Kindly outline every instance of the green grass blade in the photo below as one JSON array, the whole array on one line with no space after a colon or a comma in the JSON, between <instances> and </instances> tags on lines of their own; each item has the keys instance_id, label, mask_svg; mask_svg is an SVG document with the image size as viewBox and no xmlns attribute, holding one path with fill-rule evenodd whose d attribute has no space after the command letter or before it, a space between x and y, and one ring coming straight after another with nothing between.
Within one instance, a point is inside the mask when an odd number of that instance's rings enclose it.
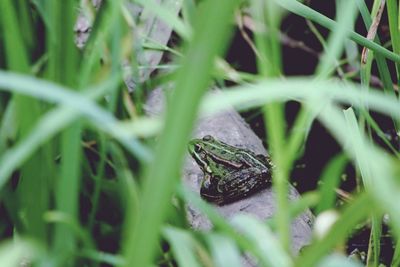
<instances>
[{"instance_id":1,"label":"green grass blade","mask_svg":"<svg viewBox=\"0 0 400 267\"><path fill-rule=\"evenodd\" d=\"M73 0L68 0L64 1L51 1L46 4L46 9L51 12L50 20L52 27L47 29L47 41L49 56L49 60L48 64L49 72L48 78L72 88L77 89L79 75L77 70L80 60L78 53L78 49L75 45L73 28L76 20L77 14L75 10L77 2ZM81 144L81 121L71 123L70 127L62 131L60 142L61 147L60 152L61 160L59 177L56 181L55 186L55 207L58 212L64 213L74 221L78 222L79 200L79 190L81 174L81 161L82 157ZM53 248L55 253L69 260L61 263L66 266L74 266L74 259L70 256L75 253L77 246L77 239L74 231L64 224L56 224L53 239Z\"/></svg>"},{"instance_id":2,"label":"green grass blade","mask_svg":"<svg viewBox=\"0 0 400 267\"><path fill-rule=\"evenodd\" d=\"M214 263L216 267L238 267L242 266L240 252L233 240L229 238L219 234L209 234L207 239L209 244Z\"/></svg>"},{"instance_id":3,"label":"green grass blade","mask_svg":"<svg viewBox=\"0 0 400 267\"><path fill-rule=\"evenodd\" d=\"M379 73L383 82L385 91L389 93L393 93L394 91L390 73L389 70L386 60L380 53L374 55L374 58L375 56L378 67ZM372 22L371 16L365 3L365 1L360 0L356 0L365 25L367 29L371 26ZM375 38L375 42L380 45L380 41L377 35ZM370 66L365 71L369 72L366 74L370 77ZM365 83L363 84L369 85L369 83Z\"/></svg>"},{"instance_id":4,"label":"green grass blade","mask_svg":"<svg viewBox=\"0 0 400 267\"><path fill-rule=\"evenodd\" d=\"M30 77L12 73L0 71L0 89L29 95L40 99L61 104L72 108L78 111L84 115L93 123L95 127L98 127L118 140L133 154L138 156L140 159L145 161L150 159L151 155L147 148L137 141L126 129L123 125L118 122L114 116L85 97L81 94L73 92L66 87L42 80ZM110 77L111 80L115 79L119 76L115 77Z\"/></svg>"},{"instance_id":5,"label":"green grass blade","mask_svg":"<svg viewBox=\"0 0 400 267\"><path fill-rule=\"evenodd\" d=\"M36 237L44 243L47 243L47 226L43 223L42 214L48 209L49 201L49 177L54 177L50 171L51 165L51 154L43 148L29 161L25 163L21 170L18 186L16 193L19 197L18 209L19 209L20 220L24 221L24 229L17 229L20 231ZM1 17L1 26L4 30L4 43L7 66L11 70L26 73L30 72L28 52L24 40L21 26L17 20L18 14L15 2L6 0L0 2L0 10L8 10ZM40 115L40 109L39 104L36 100L17 94L14 95L16 118L19 122L18 133L18 137L23 138L27 136Z\"/></svg>"},{"instance_id":6,"label":"green grass blade","mask_svg":"<svg viewBox=\"0 0 400 267\"><path fill-rule=\"evenodd\" d=\"M16 138L17 131L18 127L18 124L16 118L15 102L14 100L10 100L5 110L2 118L0 121L0 155L3 154L7 147L10 140L15 140Z\"/></svg>"},{"instance_id":7,"label":"green grass blade","mask_svg":"<svg viewBox=\"0 0 400 267\"><path fill-rule=\"evenodd\" d=\"M63 106L43 116L35 127L28 136L17 145L5 153L0 160L0 187L2 187L15 169L19 166L43 144L68 125L82 115L77 109ZM111 80L101 85L88 90L86 94L89 98L99 98L113 88L118 81L112 78ZM125 136L132 136L131 131L132 133L139 132L134 129L145 129L146 122L142 123L139 120L139 126L134 123L130 123L129 127L119 124L115 124L113 127L120 132L126 132ZM147 154L149 153L145 147L144 151L140 152L142 145L138 143L138 146L130 140L130 143L125 145L131 146L129 150Z\"/></svg>"},{"instance_id":8,"label":"green grass blade","mask_svg":"<svg viewBox=\"0 0 400 267\"><path fill-rule=\"evenodd\" d=\"M7 267L11 267L20 266L23 261L28 259L33 260L42 256L42 252L37 245L31 242L24 240L15 240L13 241L8 241L0 243L0 257L2 260L2 266Z\"/></svg>"},{"instance_id":9,"label":"green grass blade","mask_svg":"<svg viewBox=\"0 0 400 267\"><path fill-rule=\"evenodd\" d=\"M315 11L301 3L295 0L274 0L277 4L290 11L313 21L331 30L336 30L337 25L334 21L323 15ZM383 56L395 62L400 62L400 56L395 54L379 45L354 32L350 30L349 34L349 38L355 42L372 50L377 53L379 53Z\"/></svg>"},{"instance_id":10,"label":"green grass blade","mask_svg":"<svg viewBox=\"0 0 400 267\"><path fill-rule=\"evenodd\" d=\"M371 266L378 267L379 265L380 259L381 245L382 227L382 223L381 216L377 215L378 214L373 214L372 217L371 229L369 246L369 250L373 251L369 251L367 259L367 266Z\"/></svg>"},{"instance_id":11,"label":"green grass blade","mask_svg":"<svg viewBox=\"0 0 400 267\"><path fill-rule=\"evenodd\" d=\"M314 98L330 100L360 107L366 105L371 109L386 115L391 116L397 119L400 118L400 108L398 105L398 100L394 97L375 90L368 91L362 90L362 87L352 83L339 83L336 81L311 81L304 78L291 78L283 81L278 79L270 79L261 81L255 84L239 86L225 91L220 95L212 96L208 95L202 104L201 111L203 115L213 114L226 108L232 105L239 110L244 110L253 107L261 106L266 103L277 101L284 101L296 99L297 101Z\"/></svg>"},{"instance_id":12,"label":"green grass blade","mask_svg":"<svg viewBox=\"0 0 400 267\"><path fill-rule=\"evenodd\" d=\"M154 162L158 167L150 167L145 176L139 212L136 217L137 221L129 241L124 249L127 260L127 266L145 266L149 265L154 255L156 243L159 235L159 230L169 208L168 203L178 181L180 169L190 133L194 122L196 111L199 105L201 97L207 88L216 57L223 52L230 33L230 22L233 17L234 9L240 1L224 0L216 2L209 0L201 4L194 28L194 35L192 41L187 49L186 56L182 63L182 67L177 75L175 92L168 106L170 108L165 120L165 129L161 137ZM196 72L192 71L193 63L196 63ZM158 200L154 201L153 195L156 195Z\"/></svg>"},{"instance_id":13,"label":"green grass blade","mask_svg":"<svg viewBox=\"0 0 400 267\"><path fill-rule=\"evenodd\" d=\"M311 129L312 124L315 118L310 112L310 111L302 106L291 129L288 137L287 148L287 165L292 166L295 160L302 155L307 137Z\"/></svg>"},{"instance_id":14,"label":"green grass blade","mask_svg":"<svg viewBox=\"0 0 400 267\"><path fill-rule=\"evenodd\" d=\"M362 152L361 147L363 147L362 140L361 131L359 127L353 110L350 108L344 112L345 116L348 126L349 130L349 134L354 151L358 151L358 155L356 157L362 176L364 186L366 191L372 190L371 187L373 184L372 178L373 180L372 172L368 166L369 162L363 161L360 152ZM374 266L378 266L379 262L380 249L381 227L381 220L376 214L372 214L372 221L371 244L374 251L367 253L372 256L368 257L367 266L371 266L370 263L372 262ZM355 147L358 146L359 148Z\"/></svg>"},{"instance_id":15,"label":"green grass blade","mask_svg":"<svg viewBox=\"0 0 400 267\"><path fill-rule=\"evenodd\" d=\"M283 107L281 103L270 103L263 108L264 117L272 159L277 167L274 171L273 176L273 182L274 188L277 194L277 216L279 221L278 226L278 231L280 236L280 240L289 251L289 222L287 193L288 189L287 184L287 174L284 144L284 134L285 124ZM280 75L282 71L280 42L279 37L279 27L281 18L280 9L273 1L253 1L251 8L255 18L260 26L255 32L255 39L258 53L257 62L257 67L260 74L266 77L276 77Z\"/></svg>"},{"instance_id":16,"label":"green grass blade","mask_svg":"<svg viewBox=\"0 0 400 267\"><path fill-rule=\"evenodd\" d=\"M188 266L199 267L201 266L196 256L196 242L192 236L186 231L178 229L171 227L165 227L163 231L166 239L168 240L172 247L173 252L180 267L181 266Z\"/></svg>"},{"instance_id":17,"label":"green grass blade","mask_svg":"<svg viewBox=\"0 0 400 267\"><path fill-rule=\"evenodd\" d=\"M335 247L335 245L341 244L355 226L359 222L367 217L371 209L371 204L370 206L371 198L366 194L362 194L353 201L344 211L341 215L337 222L333 225L329 232L320 240L315 240L312 245L306 248L302 254L298 258L295 266L299 267L303 267L316 266L329 251Z\"/></svg>"},{"instance_id":18,"label":"green grass blade","mask_svg":"<svg viewBox=\"0 0 400 267\"><path fill-rule=\"evenodd\" d=\"M101 252L97 250L93 250L83 249L85 250L81 250L78 252L78 256L84 259L88 259L94 262L103 263L107 264L111 266L116 266L121 265L125 263L125 260L119 255L115 255L103 252Z\"/></svg>"},{"instance_id":19,"label":"green grass blade","mask_svg":"<svg viewBox=\"0 0 400 267\"><path fill-rule=\"evenodd\" d=\"M349 159L343 154L339 154L332 159L325 168L321 176L320 180L322 183L319 187L318 191L320 192L321 198L318 205L316 209L316 213L318 214L326 210L331 208L335 208L334 205L336 198L336 193L335 189L337 188L340 183L340 178Z\"/></svg>"},{"instance_id":20,"label":"green grass blade","mask_svg":"<svg viewBox=\"0 0 400 267\"><path fill-rule=\"evenodd\" d=\"M400 241L399 241L400 239L397 239L397 240L394 251L393 258L391 264L391 266L399 266L400 264Z\"/></svg>"},{"instance_id":21,"label":"green grass blade","mask_svg":"<svg viewBox=\"0 0 400 267\"><path fill-rule=\"evenodd\" d=\"M208 203L201 199L198 195L180 185L178 192L187 203L190 203L200 210L204 214L208 217L213 224L215 228L231 238L234 239L239 248L243 251L249 252L257 258L260 262L261 266L269 266L271 261L265 254L264 250L259 248L252 240L255 236L253 234L249 235L250 237L248 238L239 233L235 227L230 223L225 220L212 205ZM299 203L298 202L299 206L293 208L293 215L304 207L303 203ZM286 255L286 251L282 249L282 253ZM285 260L286 256L281 256L283 257L281 260ZM314 201L309 198L310 202ZM276 249L281 250L281 247ZM258 242L263 242L262 240ZM269 229L268 232L269 235Z\"/></svg>"},{"instance_id":22,"label":"green grass blade","mask_svg":"<svg viewBox=\"0 0 400 267\"><path fill-rule=\"evenodd\" d=\"M353 30L356 16L356 1L338 1L337 4L337 14L341 14L337 16L337 24L334 31L331 32L326 50L321 59L317 67L317 77L324 78L328 77L331 73L336 67L336 62L338 62L342 53L344 47L345 41L351 30Z\"/></svg>"},{"instance_id":23,"label":"green grass blade","mask_svg":"<svg viewBox=\"0 0 400 267\"><path fill-rule=\"evenodd\" d=\"M361 267L365 266L361 263L344 256L340 255L331 255L324 259L319 266L328 267L338 267L336 266L345 267Z\"/></svg>"},{"instance_id":24,"label":"green grass blade","mask_svg":"<svg viewBox=\"0 0 400 267\"><path fill-rule=\"evenodd\" d=\"M399 19L398 7L399 9L398 1L394 0L387 0L387 12L389 25L392 48L394 52L395 53L399 55L400 53L400 31L398 26L399 24L398 17ZM399 71L400 73L400 64L396 62L396 68L398 84L399 84L400 80Z\"/></svg>"},{"instance_id":25,"label":"green grass blade","mask_svg":"<svg viewBox=\"0 0 400 267\"><path fill-rule=\"evenodd\" d=\"M183 23L183 22L179 17L172 13L164 6L157 3L153 0L135 0L135 2L142 5L146 10L154 13L157 17L161 19L170 26L184 39L189 39L192 34L189 25ZM177 1L168 1L173 5L182 5L182 0Z\"/></svg>"},{"instance_id":26,"label":"green grass blade","mask_svg":"<svg viewBox=\"0 0 400 267\"><path fill-rule=\"evenodd\" d=\"M292 266L293 263L290 257L283 248L278 241L271 230L267 226L262 224L254 218L247 215L239 214L233 218L232 223L238 228L240 232L254 244L255 248L259 250L259 255L263 255L264 261L268 263L267 266L276 267L281 267Z\"/></svg>"}]
</instances>

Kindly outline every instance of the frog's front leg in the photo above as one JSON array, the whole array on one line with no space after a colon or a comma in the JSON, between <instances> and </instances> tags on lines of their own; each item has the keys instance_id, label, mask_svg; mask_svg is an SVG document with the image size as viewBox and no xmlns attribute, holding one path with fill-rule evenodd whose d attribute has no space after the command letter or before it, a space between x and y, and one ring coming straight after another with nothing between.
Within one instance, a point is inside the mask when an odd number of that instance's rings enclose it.
<instances>
[{"instance_id":1,"label":"frog's front leg","mask_svg":"<svg viewBox=\"0 0 400 267\"><path fill-rule=\"evenodd\" d=\"M219 177L213 177L209 174L205 174L204 178L203 178L200 190L200 195L206 200L210 202L218 203L222 203L223 202L223 198L222 194L218 191L217 186L218 188L218 181Z\"/></svg>"}]
</instances>

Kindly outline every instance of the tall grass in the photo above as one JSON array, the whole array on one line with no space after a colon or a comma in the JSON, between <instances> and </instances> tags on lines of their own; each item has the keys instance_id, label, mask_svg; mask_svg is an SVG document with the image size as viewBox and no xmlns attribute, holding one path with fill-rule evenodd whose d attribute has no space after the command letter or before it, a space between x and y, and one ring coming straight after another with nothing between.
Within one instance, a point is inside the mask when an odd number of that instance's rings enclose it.
<instances>
[{"instance_id":1,"label":"tall grass","mask_svg":"<svg viewBox=\"0 0 400 267\"><path fill-rule=\"evenodd\" d=\"M377 10L370 11L363 1L337 1L337 17L334 21L296 0L242 1L231 0L179 1L104 1L96 14L87 1L22 1L0 0L0 37L0 266L19 266L24 260L35 266L156 266L241 266L243 252L249 253L263 266L360 266L341 255L332 256L360 225L372 225L367 266L379 266L382 216L388 216L392 237L396 243L392 265L397 266L400 261L400 198L398 152L392 145L389 153L373 141L372 133L377 134L386 144L390 144L379 125L370 114L375 111L391 119L395 130L400 120L400 109L395 84L399 84L399 8L396 1L387 1L387 12L391 38L388 46L381 45L378 37L371 41L354 31L354 21L361 16L368 29ZM274 225L241 214L228 223L215 209L181 184L180 175L187 144L197 115L213 114L230 105L239 111L259 107L265 121L271 155L274 162L273 187L277 195L278 209L274 217ZM285 77L279 32L282 22L290 12L330 29L329 37L324 41L324 51L315 74L308 77ZM287 201L288 182L296 160L302 156L302 149L313 120L319 120L343 148L340 156L331 159L320 178L323 184L293 203ZM256 23L254 42L257 53L257 74L238 72L231 66L222 69L218 63L229 45L235 17L241 7L249 7L251 17ZM313 208L317 216L328 210L337 210L339 215L332 227L321 237L315 237L299 255L293 255L290 249L290 220L308 207ZM343 58L346 43L370 49L367 62L359 65L360 84L335 78L335 71ZM168 97L166 114L161 118L150 118L142 113L146 91L159 84L163 85L174 84L174 90ZM340 174L349 160L360 175L359 189L341 209L336 207L334 190L340 185ZM185 224L185 203L190 202L207 215L216 227L209 233L196 232ZM79 10L94 15L93 27L87 45L81 51L75 46L73 29ZM149 47L164 53L172 52L177 67L163 64L164 70L150 77L151 62L146 62ZM181 46L171 47L155 42L153 37L164 32L148 25L159 19L173 29L182 42ZM208 95L206 91L213 81L231 77L233 72L238 78L233 88L223 88L222 94ZM288 128L284 112L285 103L294 100L302 104L292 128ZM385 90L370 87L372 61L377 63L379 77ZM130 75L136 79L132 93L127 92L122 66L130 64ZM133 3L144 9L138 19L128 13ZM394 62L396 77L392 80L390 62ZM182 16L175 15L182 8Z\"/></svg>"}]
</instances>

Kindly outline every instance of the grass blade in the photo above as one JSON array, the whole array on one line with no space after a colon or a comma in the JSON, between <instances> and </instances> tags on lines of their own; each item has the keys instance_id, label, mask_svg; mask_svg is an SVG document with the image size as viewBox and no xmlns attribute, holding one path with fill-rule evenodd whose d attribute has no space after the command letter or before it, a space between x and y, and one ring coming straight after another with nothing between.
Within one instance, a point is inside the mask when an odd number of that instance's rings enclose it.
<instances>
[{"instance_id":1,"label":"grass blade","mask_svg":"<svg viewBox=\"0 0 400 267\"><path fill-rule=\"evenodd\" d=\"M177 229L172 227L166 227L163 232L166 238L171 245L179 266L188 266L199 267L201 266L196 256L196 243L193 237L186 232L187 231Z\"/></svg>"},{"instance_id":2,"label":"grass blade","mask_svg":"<svg viewBox=\"0 0 400 267\"><path fill-rule=\"evenodd\" d=\"M183 156L186 151L186 144L194 121L197 108L208 84L215 59L224 49L224 44L228 38L230 30L229 22L233 16L234 9L240 1L224 0L216 2L209 0L203 3L195 24L193 39L187 50L186 56L176 80L176 86L174 94L169 105L170 109L166 116L165 129L160 141L154 162L158 167L150 167L145 177L142 194L141 203L132 235L124 250L127 260L127 266L145 266L149 265L154 254L160 227L169 208L168 203L177 182L179 170L183 160ZM191 71L192 63L196 62L196 72ZM154 201L153 195L158 196L158 201ZM140 247L135 245L141 243Z\"/></svg>"},{"instance_id":3,"label":"grass blade","mask_svg":"<svg viewBox=\"0 0 400 267\"><path fill-rule=\"evenodd\" d=\"M241 261L240 251L238 249L236 245L231 239L219 234L211 234L207 236L208 238L210 248L216 267L238 267L242 266Z\"/></svg>"},{"instance_id":4,"label":"grass blade","mask_svg":"<svg viewBox=\"0 0 400 267\"><path fill-rule=\"evenodd\" d=\"M327 17L315 11L301 3L295 0L273 0L278 4L284 8L294 13L316 22L321 25L331 30L335 30L337 26L335 22ZM350 30L349 34L349 38L355 42L370 49L395 62L400 62L400 56L395 54L379 45L354 32Z\"/></svg>"},{"instance_id":5,"label":"grass blade","mask_svg":"<svg viewBox=\"0 0 400 267\"><path fill-rule=\"evenodd\" d=\"M336 199L336 194L335 190L340 182L340 177L349 159L343 154L339 154L330 161L328 165L324 170L321 176L320 180L322 183L319 188L321 199L316 209L316 213L318 214L322 212L327 209L334 208L334 204Z\"/></svg>"},{"instance_id":6,"label":"grass blade","mask_svg":"<svg viewBox=\"0 0 400 267\"><path fill-rule=\"evenodd\" d=\"M49 177L53 177L51 170L51 153L42 148L32 159L25 163L21 170L18 186L16 193L19 198L18 208L20 216L20 220L24 221L24 229L17 229L21 232L36 237L44 243L47 243L47 227L43 222L42 215L48 209L49 201ZM0 1L0 10L8 10L1 17L4 36L4 43L7 66L11 70L17 71L21 73L26 73L30 72L28 53L26 45L23 39L23 31L28 30L21 27L30 25L19 25L18 18L18 11L16 3L8 0ZM18 94L14 94L16 118L19 123L17 132L19 138L23 138L27 136L40 115L40 109L39 104L36 100Z\"/></svg>"},{"instance_id":7,"label":"grass blade","mask_svg":"<svg viewBox=\"0 0 400 267\"><path fill-rule=\"evenodd\" d=\"M238 226L239 231L245 235L245 237L251 240L257 250L259 250L259 255L263 255L263 260L268 263L267 266L276 267L284 267L293 265L292 261L290 257L286 252L279 244L280 244L276 239L276 238L267 226L262 224L254 218L250 217L251 216L241 214L234 217L232 222L237 228Z\"/></svg>"},{"instance_id":8,"label":"grass blade","mask_svg":"<svg viewBox=\"0 0 400 267\"><path fill-rule=\"evenodd\" d=\"M359 222L367 217L369 213L371 208L370 204L371 198L366 194L362 194L355 199L344 211L336 223L335 223L330 230L321 240L313 242L313 244L309 247L307 247L297 260L295 266L300 267L305 267L314 266L321 261L321 260L334 246L343 242L349 233L354 227Z\"/></svg>"}]
</instances>

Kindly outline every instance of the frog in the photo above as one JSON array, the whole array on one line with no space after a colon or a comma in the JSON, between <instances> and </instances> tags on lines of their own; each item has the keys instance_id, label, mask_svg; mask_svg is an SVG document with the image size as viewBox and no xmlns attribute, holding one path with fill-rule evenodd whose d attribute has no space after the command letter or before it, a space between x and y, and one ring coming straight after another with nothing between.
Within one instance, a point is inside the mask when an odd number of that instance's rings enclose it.
<instances>
[{"instance_id":1,"label":"frog","mask_svg":"<svg viewBox=\"0 0 400 267\"><path fill-rule=\"evenodd\" d=\"M190 154L202 171L204 175L201 182L200 193L201 197L207 201L221 205L228 204L247 197L269 186L271 183L273 165L269 157L261 154L256 154L250 150L233 146L219 140L210 135L206 135L200 139L192 139L187 146Z\"/></svg>"}]
</instances>

